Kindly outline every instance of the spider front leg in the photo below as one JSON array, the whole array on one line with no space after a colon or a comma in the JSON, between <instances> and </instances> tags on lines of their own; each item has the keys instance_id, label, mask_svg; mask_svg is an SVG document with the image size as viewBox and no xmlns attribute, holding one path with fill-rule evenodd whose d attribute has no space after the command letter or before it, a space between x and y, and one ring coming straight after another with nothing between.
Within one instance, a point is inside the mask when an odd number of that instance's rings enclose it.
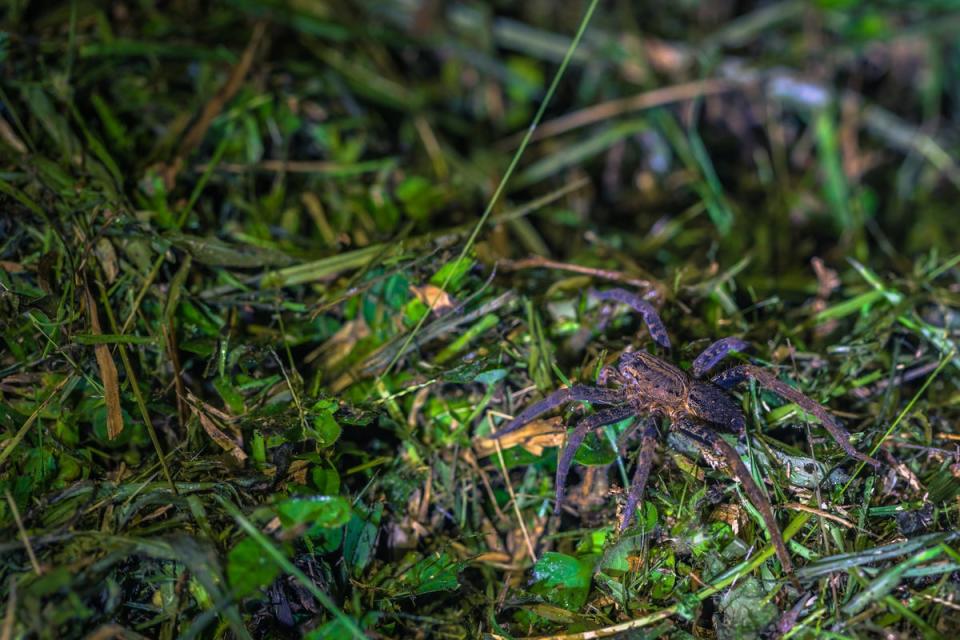
<instances>
[{"instance_id":1,"label":"spider front leg","mask_svg":"<svg viewBox=\"0 0 960 640\"><path fill-rule=\"evenodd\" d=\"M711 382L725 389L729 389L742 382L752 379L763 388L767 389L794 403L806 412L818 418L839 446L850 456L874 467L879 467L880 463L875 459L860 452L849 443L850 434L826 408L782 381L769 371L752 365L740 365L725 371L712 378Z\"/></svg>"},{"instance_id":2,"label":"spider front leg","mask_svg":"<svg viewBox=\"0 0 960 640\"><path fill-rule=\"evenodd\" d=\"M726 337L716 341L704 349L694 360L692 364L692 372L694 376L698 378L712 369L732 351L742 352L751 347L750 343L738 337Z\"/></svg>"},{"instance_id":3,"label":"spider front leg","mask_svg":"<svg viewBox=\"0 0 960 640\"><path fill-rule=\"evenodd\" d=\"M631 415L633 411L630 407L617 407L600 411L584 418L579 421L563 447L558 460L555 489L556 495L554 514L559 513L565 493L565 484L572 462L577 450L582 443L587 433L592 430L606 425L616 423Z\"/></svg>"},{"instance_id":4,"label":"spider front leg","mask_svg":"<svg viewBox=\"0 0 960 640\"><path fill-rule=\"evenodd\" d=\"M622 303L629 306L640 315L646 325L653 340L663 347L669 349L671 345L665 326L663 322L652 305L635 294L629 291L617 288L603 291L590 290L590 295L599 300L608 300Z\"/></svg>"},{"instance_id":5,"label":"spider front leg","mask_svg":"<svg viewBox=\"0 0 960 640\"><path fill-rule=\"evenodd\" d=\"M623 532L632 521L637 508L642 500L652 465L657 442L657 431L654 419L647 419L641 438L641 444L636 469L630 487L625 509L621 519L619 530Z\"/></svg>"},{"instance_id":6,"label":"spider front leg","mask_svg":"<svg viewBox=\"0 0 960 640\"><path fill-rule=\"evenodd\" d=\"M546 398L530 406L494 434L492 437L498 438L518 429L544 413L572 401L584 401L602 404L615 404L619 401L614 391L582 385L575 385L564 389L557 390Z\"/></svg>"},{"instance_id":7,"label":"spider front leg","mask_svg":"<svg viewBox=\"0 0 960 640\"><path fill-rule=\"evenodd\" d=\"M717 434L704 426L688 420L679 423L677 427L704 448L722 456L733 478L740 481L747 496L760 513L767 528L776 553L785 572L793 574L793 566L786 548L781 531L774 517L771 504L755 482L736 450Z\"/></svg>"}]
</instances>

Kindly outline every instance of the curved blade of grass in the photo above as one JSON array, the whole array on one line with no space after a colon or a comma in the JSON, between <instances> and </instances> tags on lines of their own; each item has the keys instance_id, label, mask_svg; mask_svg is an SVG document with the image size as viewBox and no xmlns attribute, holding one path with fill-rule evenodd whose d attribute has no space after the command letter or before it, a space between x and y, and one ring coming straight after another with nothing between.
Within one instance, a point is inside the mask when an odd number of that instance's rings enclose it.
<instances>
[{"instance_id":1,"label":"curved blade of grass","mask_svg":"<svg viewBox=\"0 0 960 640\"><path fill-rule=\"evenodd\" d=\"M504 190L507 183L516 169L520 158L526 149L552 98L566 69L584 34L592 16L600 0L591 0L589 5L578 27L577 33L571 42L557 71L526 133L481 216L466 242L457 260L458 263L466 257ZM379 376L373 388L382 388L382 377L387 376L407 349L427 319L432 314L436 300L430 302L428 312L423 314L394 358ZM453 275L452 270L445 279L440 288L446 290Z\"/></svg>"},{"instance_id":2,"label":"curved blade of grass","mask_svg":"<svg viewBox=\"0 0 960 640\"><path fill-rule=\"evenodd\" d=\"M901 562L897 563L871 583L842 609L845 614L851 616L859 613L873 602L883 598L899 585L901 578L906 571L915 566L934 559L942 553L942 549L940 545L927 549Z\"/></svg>"}]
</instances>

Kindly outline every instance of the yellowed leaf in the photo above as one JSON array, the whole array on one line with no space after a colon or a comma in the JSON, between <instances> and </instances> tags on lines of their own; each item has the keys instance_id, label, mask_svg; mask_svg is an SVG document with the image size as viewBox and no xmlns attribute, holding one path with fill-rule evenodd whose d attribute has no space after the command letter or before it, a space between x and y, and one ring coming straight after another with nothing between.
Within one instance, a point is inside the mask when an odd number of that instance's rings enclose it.
<instances>
[{"instance_id":1,"label":"yellowed leaf","mask_svg":"<svg viewBox=\"0 0 960 640\"><path fill-rule=\"evenodd\" d=\"M474 447L478 456L485 456L490 455L496 451L496 442L499 442L501 449L509 449L516 446L521 446L527 451L536 456L540 456L545 448L560 446L565 438L565 431L560 416L547 419L535 420L517 430L496 439L488 437L482 437L474 440Z\"/></svg>"},{"instance_id":2,"label":"yellowed leaf","mask_svg":"<svg viewBox=\"0 0 960 640\"><path fill-rule=\"evenodd\" d=\"M107 431L109 440L116 439L122 432L124 428L120 399L118 372L114 361L110 353L109 346L105 344L96 344L94 348L104 392L104 396L107 412ZM95 302L89 290L85 290L87 310L90 324L90 330L93 335L103 335Z\"/></svg>"},{"instance_id":3,"label":"yellowed leaf","mask_svg":"<svg viewBox=\"0 0 960 640\"><path fill-rule=\"evenodd\" d=\"M370 330L363 318L359 318L345 322L341 328L319 347L306 356L305 362L309 363L322 356L322 369L332 368L344 358L349 355L358 341L370 335Z\"/></svg>"},{"instance_id":4,"label":"yellowed leaf","mask_svg":"<svg viewBox=\"0 0 960 640\"><path fill-rule=\"evenodd\" d=\"M296 484L303 485L308 484L307 475L311 463L306 460L293 460L287 470L287 480L291 481Z\"/></svg>"},{"instance_id":5,"label":"yellowed leaf","mask_svg":"<svg viewBox=\"0 0 960 640\"><path fill-rule=\"evenodd\" d=\"M427 305L438 315L440 315L454 307L455 303L449 294L440 288L433 285L428 284L421 287L410 286L410 290L418 300Z\"/></svg>"},{"instance_id":6,"label":"yellowed leaf","mask_svg":"<svg viewBox=\"0 0 960 640\"><path fill-rule=\"evenodd\" d=\"M204 429L217 445L232 455L239 463L243 463L248 457L239 444L221 430L207 414L194 408Z\"/></svg>"},{"instance_id":7,"label":"yellowed leaf","mask_svg":"<svg viewBox=\"0 0 960 640\"><path fill-rule=\"evenodd\" d=\"M477 563L506 564L511 561L510 555L504 552L496 551L492 551L490 552L482 553L474 557L473 561Z\"/></svg>"},{"instance_id":8,"label":"yellowed leaf","mask_svg":"<svg viewBox=\"0 0 960 640\"><path fill-rule=\"evenodd\" d=\"M731 528L734 535L738 534L740 529L740 521L742 514L742 509L739 504L732 502L718 505L713 511L710 517L711 521L719 521L727 523Z\"/></svg>"},{"instance_id":9,"label":"yellowed leaf","mask_svg":"<svg viewBox=\"0 0 960 640\"><path fill-rule=\"evenodd\" d=\"M102 237L97 241L93 251L98 258L109 283L114 283L119 272L117 253L109 239Z\"/></svg>"}]
</instances>

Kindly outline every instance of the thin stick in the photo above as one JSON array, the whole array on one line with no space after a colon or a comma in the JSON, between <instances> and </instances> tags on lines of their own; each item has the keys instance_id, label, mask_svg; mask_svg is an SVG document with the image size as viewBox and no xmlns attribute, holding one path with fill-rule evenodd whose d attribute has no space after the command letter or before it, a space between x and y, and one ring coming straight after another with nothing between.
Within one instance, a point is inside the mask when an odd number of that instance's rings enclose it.
<instances>
[{"instance_id":1,"label":"thin stick","mask_svg":"<svg viewBox=\"0 0 960 640\"><path fill-rule=\"evenodd\" d=\"M820 516L820 517L831 520L845 527L852 529L857 529L857 526L849 521L841 517L819 509L800 503L791 502L781 505L782 507L805 512Z\"/></svg>"},{"instance_id":2,"label":"thin stick","mask_svg":"<svg viewBox=\"0 0 960 640\"><path fill-rule=\"evenodd\" d=\"M37 575L43 575L43 571L40 566L31 544L15 501L9 490L5 489L4 493L15 521L20 536L25 547L32 566Z\"/></svg>"},{"instance_id":3,"label":"thin stick","mask_svg":"<svg viewBox=\"0 0 960 640\"><path fill-rule=\"evenodd\" d=\"M9 593L2 630L0 633L0 640L12 640L16 608L16 586L17 582L15 576L10 576L9 583Z\"/></svg>"},{"instance_id":4,"label":"thin stick","mask_svg":"<svg viewBox=\"0 0 960 640\"><path fill-rule=\"evenodd\" d=\"M499 440L495 438L493 439L501 471L503 475L506 487L510 496L514 511L523 535L531 561L535 563L537 560L532 542L521 514L516 496L508 473ZM488 422L492 432L496 432L492 421L492 416L488 413Z\"/></svg>"},{"instance_id":5,"label":"thin stick","mask_svg":"<svg viewBox=\"0 0 960 640\"><path fill-rule=\"evenodd\" d=\"M532 137L532 141L538 141L545 138L556 136L574 129L605 121L632 112L641 111L668 104L698 99L704 96L725 92L742 87L742 83L725 79L708 79L655 89L632 96L613 100L582 109L544 123ZM511 147L516 141L516 135L506 141Z\"/></svg>"},{"instance_id":6,"label":"thin stick","mask_svg":"<svg viewBox=\"0 0 960 640\"><path fill-rule=\"evenodd\" d=\"M650 281L641 279L631 278L621 272L609 270L587 267L580 265L555 261L539 256L531 256L525 259L515 260L504 260L499 263L503 269L513 271L540 267L580 273L635 286L639 288L652 288L655 286Z\"/></svg>"}]
</instances>

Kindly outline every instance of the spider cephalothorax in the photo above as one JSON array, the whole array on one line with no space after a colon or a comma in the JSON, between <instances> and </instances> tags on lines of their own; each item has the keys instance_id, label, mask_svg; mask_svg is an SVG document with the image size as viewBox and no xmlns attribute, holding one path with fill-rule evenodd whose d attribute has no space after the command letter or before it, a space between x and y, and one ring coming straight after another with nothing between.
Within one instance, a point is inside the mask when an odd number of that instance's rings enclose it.
<instances>
[{"instance_id":1,"label":"spider cephalothorax","mask_svg":"<svg viewBox=\"0 0 960 640\"><path fill-rule=\"evenodd\" d=\"M629 525L645 489L657 440L656 418L669 418L671 427L687 436L699 447L716 455L726 464L731 475L741 482L747 495L763 517L778 556L785 570L792 573L792 564L768 500L755 482L736 450L718 435L713 427L720 427L741 437L745 434L745 418L739 406L726 392L739 383L750 380L792 402L807 413L816 417L847 454L875 467L880 463L857 450L848 442L849 434L826 408L779 379L774 373L755 365L737 365L718 374L708 381L700 379L732 351L744 351L750 344L738 338L728 336L711 344L692 362L691 375L657 356L641 351L623 353L615 368L605 368L600 375L600 387L576 385L558 391L527 408L497 432L496 437L515 431L541 414L572 401L585 401L601 406L599 410L579 421L569 436L558 461L555 510L559 511L564 493L564 484L576 451L589 431L634 416L648 417L642 428L640 453L620 526L622 531ZM626 303L641 315L656 343L666 348L671 347L664 324L650 304L625 289L591 292L596 298Z\"/></svg>"}]
</instances>

